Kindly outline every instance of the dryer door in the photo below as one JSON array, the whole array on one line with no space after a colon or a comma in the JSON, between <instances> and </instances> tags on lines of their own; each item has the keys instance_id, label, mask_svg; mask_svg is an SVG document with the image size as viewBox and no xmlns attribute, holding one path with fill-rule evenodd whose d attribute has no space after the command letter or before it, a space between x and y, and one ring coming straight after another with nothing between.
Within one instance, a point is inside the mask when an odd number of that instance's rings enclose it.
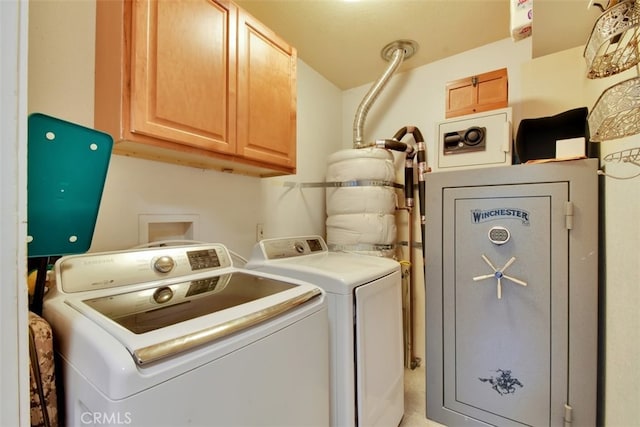
<instances>
[{"instance_id":1,"label":"dryer door","mask_svg":"<svg viewBox=\"0 0 640 427\"><path fill-rule=\"evenodd\" d=\"M400 269L394 273L357 288L355 292L356 317L355 322L357 412L359 426L383 426L398 425L404 413L404 378L403 355L401 285Z\"/></svg>"}]
</instances>

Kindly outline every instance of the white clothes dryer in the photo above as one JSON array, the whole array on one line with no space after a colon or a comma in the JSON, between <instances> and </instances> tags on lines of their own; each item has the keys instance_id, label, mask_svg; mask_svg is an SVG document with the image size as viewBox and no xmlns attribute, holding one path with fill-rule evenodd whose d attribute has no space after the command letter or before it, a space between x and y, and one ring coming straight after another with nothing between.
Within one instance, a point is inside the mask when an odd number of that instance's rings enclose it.
<instances>
[{"instance_id":1,"label":"white clothes dryer","mask_svg":"<svg viewBox=\"0 0 640 427\"><path fill-rule=\"evenodd\" d=\"M329 373L327 304L322 289L301 281L235 267L226 248L218 243L65 256L56 261L56 282L45 298L43 315L52 325L63 385L63 410L67 425L204 426L329 426Z\"/></svg>"},{"instance_id":2,"label":"white clothes dryer","mask_svg":"<svg viewBox=\"0 0 640 427\"><path fill-rule=\"evenodd\" d=\"M404 409L404 380L400 265L392 259L372 256L338 252L329 252L325 242L319 235L261 240L254 248L246 268L302 280L320 287L326 292L329 310L331 413L331 425L336 427L357 426L397 426L403 417Z\"/></svg>"}]
</instances>

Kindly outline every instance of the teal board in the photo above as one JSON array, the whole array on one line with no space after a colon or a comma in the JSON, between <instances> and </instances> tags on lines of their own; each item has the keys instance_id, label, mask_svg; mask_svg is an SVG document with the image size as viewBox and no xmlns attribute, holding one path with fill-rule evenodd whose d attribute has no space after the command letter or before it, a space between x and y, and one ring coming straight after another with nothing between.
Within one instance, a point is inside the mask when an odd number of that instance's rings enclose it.
<instances>
[{"instance_id":1,"label":"teal board","mask_svg":"<svg viewBox=\"0 0 640 427\"><path fill-rule=\"evenodd\" d=\"M89 250L92 239L113 145L113 139L108 134L39 113L35 113L28 117L28 209L28 257L37 257L83 253Z\"/></svg>"}]
</instances>

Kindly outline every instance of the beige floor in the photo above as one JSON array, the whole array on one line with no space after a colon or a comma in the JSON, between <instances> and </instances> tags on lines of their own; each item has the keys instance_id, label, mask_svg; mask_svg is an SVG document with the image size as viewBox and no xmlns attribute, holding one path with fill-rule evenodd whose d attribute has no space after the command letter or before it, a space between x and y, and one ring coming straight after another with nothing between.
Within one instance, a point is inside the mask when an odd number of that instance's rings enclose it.
<instances>
[{"instance_id":1,"label":"beige floor","mask_svg":"<svg viewBox=\"0 0 640 427\"><path fill-rule=\"evenodd\" d=\"M413 370L405 369L405 413L399 427L445 427L437 423L426 419L425 410L426 401L425 380L425 374L424 365Z\"/></svg>"}]
</instances>

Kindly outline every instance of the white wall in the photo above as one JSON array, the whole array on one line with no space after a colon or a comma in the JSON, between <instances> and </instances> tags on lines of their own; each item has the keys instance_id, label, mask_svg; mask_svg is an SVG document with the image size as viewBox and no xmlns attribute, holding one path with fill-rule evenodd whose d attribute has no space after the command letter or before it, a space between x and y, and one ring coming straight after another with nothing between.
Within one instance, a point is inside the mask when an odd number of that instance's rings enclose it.
<instances>
[{"instance_id":1,"label":"white wall","mask_svg":"<svg viewBox=\"0 0 640 427\"><path fill-rule=\"evenodd\" d=\"M298 150L297 163L297 175L263 179L261 185L263 200L263 218L265 226L265 237L293 236L314 233L324 237L325 227L325 190L321 188L294 186L298 184L324 182L327 156L341 147L340 132L341 111L340 106L342 91L321 76L302 61L298 61L298 85L297 136Z\"/></svg>"},{"instance_id":2,"label":"white wall","mask_svg":"<svg viewBox=\"0 0 640 427\"><path fill-rule=\"evenodd\" d=\"M163 215L167 217L194 217L196 234L192 237L196 240L220 242L227 244L230 249L246 255L255 241L255 225L261 219L259 178L234 175L120 156L112 156L98 217L91 251L116 250L138 245L139 215Z\"/></svg>"},{"instance_id":3,"label":"white wall","mask_svg":"<svg viewBox=\"0 0 640 427\"><path fill-rule=\"evenodd\" d=\"M640 419L640 373L640 270L640 176L630 180L618 180L608 177L604 178L605 184L605 273L605 321L606 326L604 338L605 354L605 392L604 399L606 426L620 426L637 425ZM605 163L604 168L607 173L619 177L630 177L640 173L640 164ZM602 144L601 153L603 157L612 152L640 147L640 138L636 136L630 138Z\"/></svg>"},{"instance_id":4,"label":"white wall","mask_svg":"<svg viewBox=\"0 0 640 427\"><path fill-rule=\"evenodd\" d=\"M325 157L339 147L339 108L341 91L299 60L298 67L298 141L297 150L298 174L284 178L263 179L161 163L121 156L112 156L92 244L90 251L118 250L138 245L140 215L158 214L178 217L188 215L197 218L196 240L221 242L246 258L256 240L256 224L263 223L265 237L301 234L324 234L324 194L322 190L287 190L282 182L323 181ZM89 127L93 126L94 81L95 1L34 0L30 2L29 112L40 112Z\"/></svg>"},{"instance_id":5,"label":"white wall","mask_svg":"<svg viewBox=\"0 0 640 427\"><path fill-rule=\"evenodd\" d=\"M507 67L508 71L509 89L509 104L512 108L514 121L519 120L521 65L531 59L531 39L514 42L509 38L405 72L394 75L371 108L364 125L364 142L371 142L377 139L390 138L401 128L408 125L416 125L423 135L427 148L427 161L430 166L434 157L434 141L437 123L445 119L445 88L448 81ZM425 335L424 312L425 299L422 251L418 249L413 252L414 264L412 275L413 282L414 318L413 349L414 356L424 360L425 354ZM342 114L342 128L343 148L351 148L353 141L353 121L358 107L371 85L365 85L344 92ZM407 214L399 213L398 228L399 241L408 241ZM421 242L418 205L416 201L413 241ZM404 155L396 156L397 171L402 172ZM408 261L410 255L405 247L402 251L402 257ZM387 64L381 59L381 74ZM400 183L404 178L398 177ZM422 50L429 46L421 46ZM407 135L406 140L412 141Z\"/></svg>"},{"instance_id":6,"label":"white wall","mask_svg":"<svg viewBox=\"0 0 640 427\"><path fill-rule=\"evenodd\" d=\"M448 81L462 78L506 67L508 71L509 89L509 104L513 109L514 119L520 117L520 65L531 58L531 38L516 42L506 39L405 72L398 74L392 78L369 112L364 128L364 141L371 141L381 138L391 138L398 129L406 125L415 125L421 130L428 148L428 163L432 157L433 139L436 132L435 124L445 119L445 88ZM371 85L365 85L344 92L343 105L342 133L344 148L350 148L353 140L353 120L357 107ZM381 73L386 65L381 58ZM427 45L419 49L429 49Z\"/></svg>"},{"instance_id":7,"label":"white wall","mask_svg":"<svg viewBox=\"0 0 640 427\"><path fill-rule=\"evenodd\" d=\"M627 180L620 180L609 177L604 178L604 196L605 218L604 225L605 241L600 244L605 256L604 311L605 330L600 342L604 347L604 421L607 426L625 426L638 425L640 415L640 363L638 357L640 353L640 286L640 228L638 219L640 215L640 176ZM572 108L583 106L593 110L600 95L603 91L621 81L637 76L637 71L633 69L612 77L594 80L586 79L586 63L582 55L584 47L578 47L528 62L523 68L522 90L526 114L531 117L550 115ZM600 143L601 159L605 158L607 154L640 147L640 135ZM607 174L618 177L632 177L640 173L640 164L602 162L601 166Z\"/></svg>"}]
</instances>

